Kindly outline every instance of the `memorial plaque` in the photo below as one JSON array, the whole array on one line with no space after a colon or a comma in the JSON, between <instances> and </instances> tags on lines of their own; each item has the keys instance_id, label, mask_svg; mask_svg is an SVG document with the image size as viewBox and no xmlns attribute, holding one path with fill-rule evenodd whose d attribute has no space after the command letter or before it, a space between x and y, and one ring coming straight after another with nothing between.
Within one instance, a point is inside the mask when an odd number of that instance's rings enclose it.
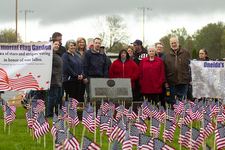
<instances>
[{"instance_id":1,"label":"memorial plaque","mask_svg":"<svg viewBox=\"0 0 225 150\"><path fill-rule=\"evenodd\" d=\"M116 100L132 100L132 96L131 83L130 79L116 78L91 78L90 81L90 99L93 100L101 100L104 98L106 98Z\"/></svg>"}]
</instances>

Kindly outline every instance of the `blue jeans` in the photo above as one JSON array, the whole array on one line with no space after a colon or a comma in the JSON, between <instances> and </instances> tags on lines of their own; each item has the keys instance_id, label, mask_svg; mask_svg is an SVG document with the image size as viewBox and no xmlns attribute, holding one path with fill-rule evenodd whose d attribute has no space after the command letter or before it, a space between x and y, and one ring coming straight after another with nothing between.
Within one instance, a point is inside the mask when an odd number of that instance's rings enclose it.
<instances>
[{"instance_id":1,"label":"blue jeans","mask_svg":"<svg viewBox=\"0 0 225 150\"><path fill-rule=\"evenodd\" d=\"M186 98L187 97L188 85L186 84L180 84L178 85L172 85L168 88L170 88L170 96L168 100L168 103L172 104L172 105L176 103L175 96L177 96L177 98L181 100L182 99Z\"/></svg>"},{"instance_id":2,"label":"blue jeans","mask_svg":"<svg viewBox=\"0 0 225 150\"><path fill-rule=\"evenodd\" d=\"M62 102L62 87L50 87L50 90L48 92L48 96L47 111L47 116L49 117L53 116L53 107L55 110L56 115L58 112L58 106L59 108Z\"/></svg>"}]
</instances>

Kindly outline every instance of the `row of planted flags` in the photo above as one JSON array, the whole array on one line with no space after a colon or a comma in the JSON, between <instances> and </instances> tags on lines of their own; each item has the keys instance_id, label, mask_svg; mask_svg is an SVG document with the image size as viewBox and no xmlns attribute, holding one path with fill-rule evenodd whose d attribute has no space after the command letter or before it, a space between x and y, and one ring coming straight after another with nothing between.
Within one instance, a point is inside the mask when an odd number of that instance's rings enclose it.
<instances>
[{"instance_id":1,"label":"row of planted flags","mask_svg":"<svg viewBox=\"0 0 225 150\"><path fill-rule=\"evenodd\" d=\"M100 132L107 135L109 143L113 143L110 149L120 149L116 146L121 145L123 150L132 150L133 146L137 146L138 149L143 150L173 150L174 148L166 144L174 145L173 144L176 127L180 128L178 143L186 148L195 150L199 149L202 144L207 150L211 148L205 144L205 140L212 134L215 133L215 142L217 149L221 149L225 148L225 127L224 123L225 119L225 112L221 102L212 100L214 101L198 101L194 102L186 101L179 101L174 105L174 109L165 109L161 106L157 107L146 101L143 102L137 114L133 111L131 106L128 110L122 105L116 106L111 102L106 102L102 103L96 114L92 105L89 102L84 108L81 122L87 130L93 133L99 128ZM29 128L33 130L34 136L37 139L43 136L50 131L54 140L54 145L56 149L79 149L96 150L101 149L99 145L86 137L82 138L81 145L74 135L70 132L70 128L74 128L78 125L80 121L77 114L77 107L78 101L74 99L70 99L64 102L62 109L59 109L58 116L54 114L53 119L53 123L51 130L48 122L44 115L45 105L43 100L38 99L31 101L30 109L26 113L26 119ZM15 106L9 106L4 100L3 103L4 119L6 124L10 124L15 118ZM160 130L160 126L164 123L163 136L163 140L159 140ZM193 121L197 121L200 122L200 128L198 129L192 126ZM149 128L150 134L146 134L148 128ZM145 124L149 121L149 125Z\"/></svg>"}]
</instances>

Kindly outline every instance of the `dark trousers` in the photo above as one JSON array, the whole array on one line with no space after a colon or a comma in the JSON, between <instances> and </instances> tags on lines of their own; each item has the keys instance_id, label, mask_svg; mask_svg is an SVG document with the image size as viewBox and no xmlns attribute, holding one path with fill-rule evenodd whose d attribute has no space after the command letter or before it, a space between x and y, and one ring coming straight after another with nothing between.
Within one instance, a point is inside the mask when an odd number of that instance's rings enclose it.
<instances>
[{"instance_id":1,"label":"dark trousers","mask_svg":"<svg viewBox=\"0 0 225 150\"><path fill-rule=\"evenodd\" d=\"M170 96L168 100L168 103L172 105L176 103L175 95L179 100L181 100L187 97L188 85L186 84L180 84L178 85L172 85L168 88L170 88Z\"/></svg>"},{"instance_id":2,"label":"dark trousers","mask_svg":"<svg viewBox=\"0 0 225 150\"><path fill-rule=\"evenodd\" d=\"M48 94L47 111L47 116L49 117L53 116L53 109L55 109L55 113L58 114L58 109L60 106L62 102L62 88L60 87L50 87L50 91L49 89Z\"/></svg>"},{"instance_id":3,"label":"dark trousers","mask_svg":"<svg viewBox=\"0 0 225 150\"><path fill-rule=\"evenodd\" d=\"M66 95L66 100L68 100L68 98L73 98L79 101L81 100L79 99L81 94L80 95L81 91L81 87L82 81L75 80L77 81L68 81L63 83L63 87L65 91Z\"/></svg>"}]
</instances>

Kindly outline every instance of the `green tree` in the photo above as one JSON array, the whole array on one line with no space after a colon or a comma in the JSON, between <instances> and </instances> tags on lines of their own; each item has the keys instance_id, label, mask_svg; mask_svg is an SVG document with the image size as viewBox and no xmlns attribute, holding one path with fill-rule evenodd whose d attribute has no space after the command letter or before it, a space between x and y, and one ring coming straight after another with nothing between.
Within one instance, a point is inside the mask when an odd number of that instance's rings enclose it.
<instances>
[{"instance_id":1,"label":"green tree","mask_svg":"<svg viewBox=\"0 0 225 150\"><path fill-rule=\"evenodd\" d=\"M180 45L188 50L189 50L189 51L191 54L193 49L194 51L194 43L193 38L189 35L188 34L185 28L183 27L184 28L180 28L173 30L172 29L170 34L169 32L169 34L165 36L160 39L160 42L163 43L164 47L164 48L167 52L170 48L170 44L169 41L170 37L175 35L176 36L178 37L179 41L179 43Z\"/></svg>"},{"instance_id":2,"label":"green tree","mask_svg":"<svg viewBox=\"0 0 225 150\"><path fill-rule=\"evenodd\" d=\"M211 23L207 25L200 30L199 30L194 34L195 46L197 50L202 49L200 48L205 48L208 50L208 54L210 58L216 59L217 58L221 58L224 56L225 40L225 27L223 23L221 22L217 22L219 23Z\"/></svg>"},{"instance_id":3,"label":"green tree","mask_svg":"<svg viewBox=\"0 0 225 150\"><path fill-rule=\"evenodd\" d=\"M11 29L4 29L0 31L0 43L12 43L16 42L16 34L15 30L10 28ZM22 42L20 35L18 35L18 42Z\"/></svg>"}]
</instances>

